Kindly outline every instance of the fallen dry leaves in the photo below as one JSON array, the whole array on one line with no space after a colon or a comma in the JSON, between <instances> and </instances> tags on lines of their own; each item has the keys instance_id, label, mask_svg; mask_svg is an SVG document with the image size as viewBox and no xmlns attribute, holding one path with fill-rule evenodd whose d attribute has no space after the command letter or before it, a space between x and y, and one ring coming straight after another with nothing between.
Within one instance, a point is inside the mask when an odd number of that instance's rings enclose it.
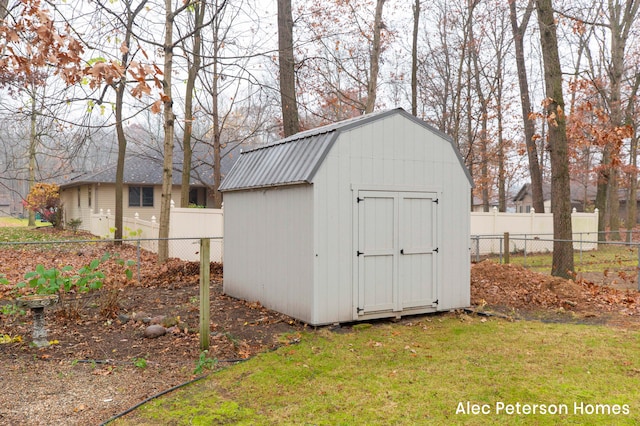
<instances>
[{"instance_id":1,"label":"fallen dry leaves","mask_svg":"<svg viewBox=\"0 0 640 426\"><path fill-rule=\"evenodd\" d=\"M487 261L472 265L471 274L471 301L474 306L495 306L521 310L538 310L542 309L555 310L561 309L589 316L614 313L630 316L640 316L640 292L633 290L620 290L610 287L596 284L583 280L567 280L532 271L519 266L499 264Z\"/></svg>"}]
</instances>

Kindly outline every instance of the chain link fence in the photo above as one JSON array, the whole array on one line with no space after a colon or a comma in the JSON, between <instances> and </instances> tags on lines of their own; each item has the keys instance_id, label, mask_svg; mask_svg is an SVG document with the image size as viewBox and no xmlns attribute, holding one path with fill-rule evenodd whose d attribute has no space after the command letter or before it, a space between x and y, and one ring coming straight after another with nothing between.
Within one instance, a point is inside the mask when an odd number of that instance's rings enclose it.
<instances>
[{"instance_id":1,"label":"chain link fence","mask_svg":"<svg viewBox=\"0 0 640 426\"><path fill-rule=\"evenodd\" d=\"M574 240L569 240L573 246L574 268L577 279L582 279L603 285L608 285L623 289L640 289L640 277L638 273L640 269L640 234L631 234L619 235L626 240L622 241L612 232L601 233L591 232L589 233L574 233ZM510 263L543 273L550 273L553 261L553 246L555 241L552 234L505 234L503 235L476 235L471 237L471 262L477 263L487 259L500 263Z\"/></svg>"}]
</instances>

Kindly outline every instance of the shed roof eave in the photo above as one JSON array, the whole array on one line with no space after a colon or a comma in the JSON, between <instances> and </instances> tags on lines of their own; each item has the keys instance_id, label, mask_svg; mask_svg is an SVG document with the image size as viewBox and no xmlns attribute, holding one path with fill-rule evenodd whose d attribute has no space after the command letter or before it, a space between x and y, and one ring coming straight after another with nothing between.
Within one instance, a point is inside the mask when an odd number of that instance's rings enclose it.
<instances>
[{"instance_id":1,"label":"shed roof eave","mask_svg":"<svg viewBox=\"0 0 640 426\"><path fill-rule=\"evenodd\" d=\"M308 185L312 187L313 183L305 180L303 181L290 182L278 183L274 183L266 185L260 185L245 187L237 187L226 189L221 189L220 192L225 193L247 191L263 189L270 189L274 188L283 187L303 185Z\"/></svg>"}]
</instances>

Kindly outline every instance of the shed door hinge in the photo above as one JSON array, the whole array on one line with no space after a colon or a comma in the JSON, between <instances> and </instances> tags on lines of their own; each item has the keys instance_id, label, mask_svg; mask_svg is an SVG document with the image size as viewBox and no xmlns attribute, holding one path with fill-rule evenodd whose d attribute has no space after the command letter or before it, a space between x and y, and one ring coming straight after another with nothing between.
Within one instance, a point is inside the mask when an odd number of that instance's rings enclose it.
<instances>
[{"instance_id":1,"label":"shed door hinge","mask_svg":"<svg viewBox=\"0 0 640 426\"><path fill-rule=\"evenodd\" d=\"M365 200L366 199L362 198L357 197L357 203L361 203L360 202Z\"/></svg>"},{"instance_id":2,"label":"shed door hinge","mask_svg":"<svg viewBox=\"0 0 640 426\"><path fill-rule=\"evenodd\" d=\"M439 252L439 248L435 248L433 251L437 253Z\"/></svg>"},{"instance_id":3,"label":"shed door hinge","mask_svg":"<svg viewBox=\"0 0 640 426\"><path fill-rule=\"evenodd\" d=\"M357 313L360 314L365 310L363 308L359 308L358 306L357 311Z\"/></svg>"},{"instance_id":4,"label":"shed door hinge","mask_svg":"<svg viewBox=\"0 0 640 426\"><path fill-rule=\"evenodd\" d=\"M433 304L438 305L439 301L437 298L433 303Z\"/></svg>"},{"instance_id":5,"label":"shed door hinge","mask_svg":"<svg viewBox=\"0 0 640 426\"><path fill-rule=\"evenodd\" d=\"M358 251L357 252L357 256L363 255L365 253Z\"/></svg>"},{"instance_id":6,"label":"shed door hinge","mask_svg":"<svg viewBox=\"0 0 640 426\"><path fill-rule=\"evenodd\" d=\"M439 204L439 198L435 198L437 199L433 200L434 203Z\"/></svg>"}]
</instances>

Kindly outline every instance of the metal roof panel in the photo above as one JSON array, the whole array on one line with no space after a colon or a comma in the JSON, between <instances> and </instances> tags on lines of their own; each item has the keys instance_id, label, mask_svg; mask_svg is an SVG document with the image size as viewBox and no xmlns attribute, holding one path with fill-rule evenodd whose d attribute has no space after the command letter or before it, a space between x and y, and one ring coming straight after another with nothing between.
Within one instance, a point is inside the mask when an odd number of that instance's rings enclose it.
<instances>
[{"instance_id":1,"label":"metal roof panel","mask_svg":"<svg viewBox=\"0 0 640 426\"><path fill-rule=\"evenodd\" d=\"M333 144L336 135L334 131L326 133L315 134L297 139L290 139L268 146L243 152L234 166L223 181L220 190L226 191L275 186L306 182L310 184L314 174Z\"/></svg>"}]
</instances>

